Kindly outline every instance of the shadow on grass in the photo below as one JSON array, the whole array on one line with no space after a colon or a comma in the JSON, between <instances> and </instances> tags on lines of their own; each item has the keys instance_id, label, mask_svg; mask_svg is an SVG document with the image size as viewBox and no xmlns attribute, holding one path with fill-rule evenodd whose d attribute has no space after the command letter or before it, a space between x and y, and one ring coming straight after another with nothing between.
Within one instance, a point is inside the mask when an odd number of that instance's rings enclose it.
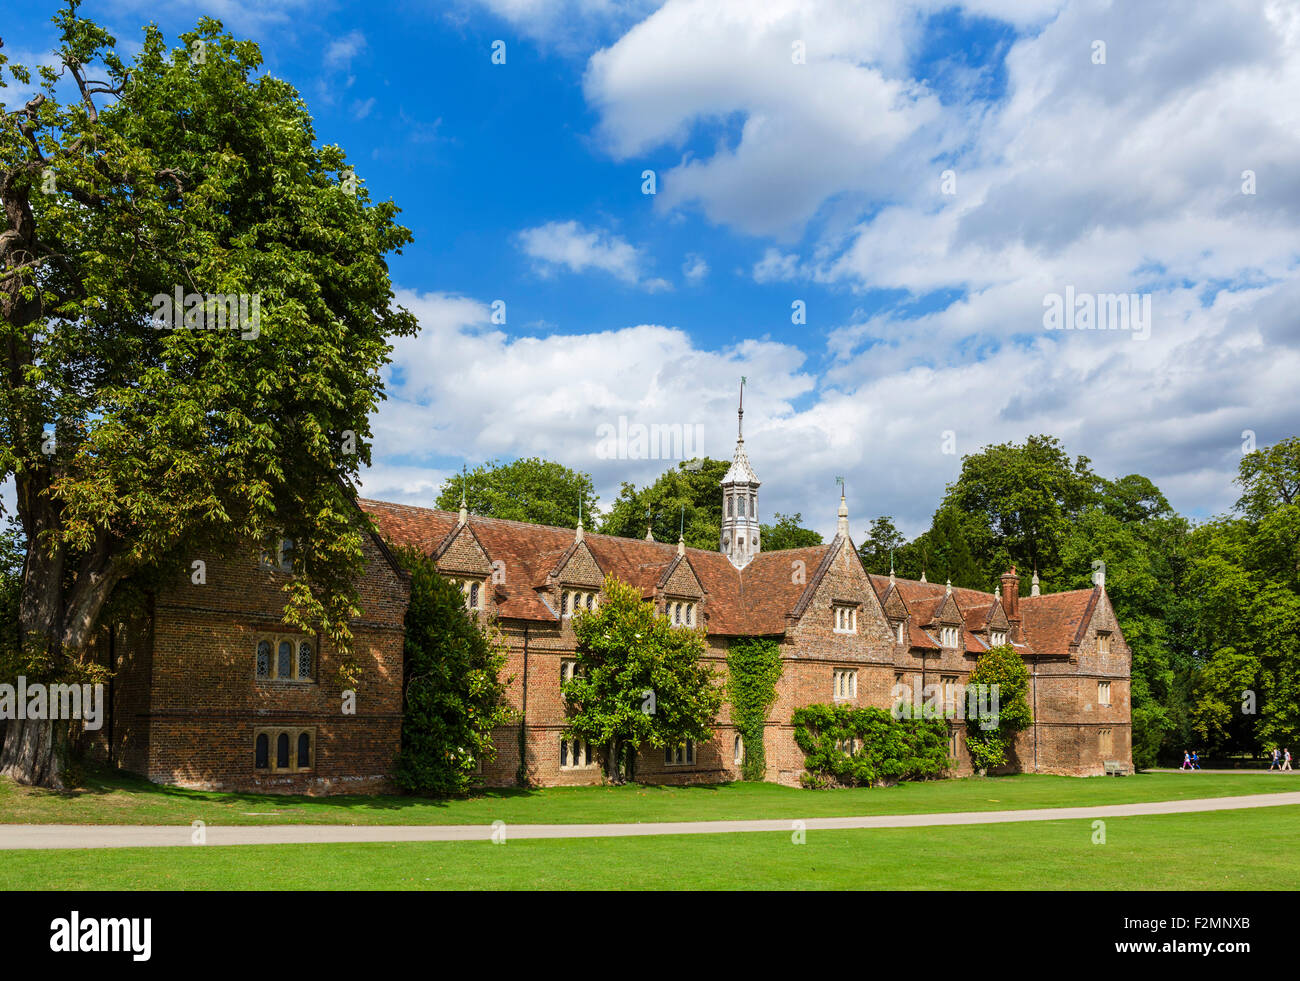
<instances>
[{"instance_id":1,"label":"shadow on grass","mask_svg":"<svg viewBox=\"0 0 1300 981\"><path fill-rule=\"evenodd\" d=\"M536 798L544 795L563 796L566 792L604 790L614 794L659 793L696 797L715 794L737 783L674 785L632 783L617 785L590 785L575 787L505 787L477 788L463 795L440 797L413 794L373 795L336 794L320 796L198 790L154 783L141 776L100 764L86 764L81 785L61 790L29 787L22 788L32 797L71 800L100 797L118 793L149 797L161 802L203 803L235 809L243 808L284 814L304 810L368 810L398 812L415 808L444 808L457 801L505 801ZM775 786L755 783L744 785L751 788Z\"/></svg>"}]
</instances>

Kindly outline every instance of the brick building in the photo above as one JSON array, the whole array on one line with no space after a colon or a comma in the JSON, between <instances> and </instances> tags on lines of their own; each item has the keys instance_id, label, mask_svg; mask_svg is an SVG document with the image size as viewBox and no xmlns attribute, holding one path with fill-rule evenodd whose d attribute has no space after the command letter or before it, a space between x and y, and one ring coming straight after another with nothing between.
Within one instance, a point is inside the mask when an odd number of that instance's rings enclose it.
<instances>
[{"instance_id":1,"label":"brick building","mask_svg":"<svg viewBox=\"0 0 1300 981\"><path fill-rule=\"evenodd\" d=\"M354 626L365 680L348 715L331 668L338 666L329 645L282 628L284 570L252 553L241 561L211 564L205 585L184 584L158 597L146 623L114 631L109 655L117 669L109 743L118 764L157 781L218 789L321 793L383 788L400 742L402 623L408 587L385 542L420 548L463 588L468 608L496 621L508 642L508 696L522 721L495 733L496 759L483 765L484 784L514 783L522 744L525 770L536 785L588 784L603 779L594 748L565 739L561 684L574 665L573 613L598 605L605 574L629 582L677 626L704 632L709 659L722 674L729 641L742 636L768 636L780 642L783 670L766 731L767 780L796 783L803 764L790 719L795 707L816 703L891 706L897 685L946 697L964 683L980 653L1008 641L1028 662L1035 723L1016 741L1014 765L1019 770L1080 775L1100 774L1107 759L1130 765L1130 655L1100 577L1093 589L1040 595L1036 574L1026 597L1014 568L1002 576L993 593L866 574L850 538L846 501L841 497L837 533L828 544L774 552L760 550L757 479L745 453L742 429L731 468L722 482L724 513L718 552L611 536L470 515L370 500L359 502L377 526L362 587L364 618ZM743 750L725 707L709 743L640 753L636 776L647 782L712 782L736 778ZM950 743L958 773L970 771L964 741L954 725Z\"/></svg>"}]
</instances>

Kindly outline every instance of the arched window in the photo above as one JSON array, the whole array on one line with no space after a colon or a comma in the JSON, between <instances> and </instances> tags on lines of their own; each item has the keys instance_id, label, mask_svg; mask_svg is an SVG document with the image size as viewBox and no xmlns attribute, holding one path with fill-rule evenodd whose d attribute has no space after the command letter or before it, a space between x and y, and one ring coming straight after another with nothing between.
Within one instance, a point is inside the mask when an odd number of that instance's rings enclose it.
<instances>
[{"instance_id":1,"label":"arched window","mask_svg":"<svg viewBox=\"0 0 1300 981\"><path fill-rule=\"evenodd\" d=\"M594 594L588 593L586 596L586 609L589 611L593 609L594 601Z\"/></svg>"},{"instance_id":2,"label":"arched window","mask_svg":"<svg viewBox=\"0 0 1300 981\"><path fill-rule=\"evenodd\" d=\"M311 644L306 641L301 641L299 645L298 654L298 678L304 680L308 680L312 678L313 674L313 649Z\"/></svg>"},{"instance_id":3,"label":"arched window","mask_svg":"<svg viewBox=\"0 0 1300 981\"><path fill-rule=\"evenodd\" d=\"M256 737L255 746L255 769L267 769L269 766L269 739L267 733L261 733Z\"/></svg>"},{"instance_id":4,"label":"arched window","mask_svg":"<svg viewBox=\"0 0 1300 981\"><path fill-rule=\"evenodd\" d=\"M277 769L287 769L290 765L290 740L288 734L281 732L277 738L276 763Z\"/></svg>"},{"instance_id":5,"label":"arched window","mask_svg":"<svg viewBox=\"0 0 1300 981\"><path fill-rule=\"evenodd\" d=\"M566 591L561 593L561 613L562 617L568 616L569 610L569 593Z\"/></svg>"},{"instance_id":6,"label":"arched window","mask_svg":"<svg viewBox=\"0 0 1300 981\"><path fill-rule=\"evenodd\" d=\"M291 679L293 675L293 644L287 640L281 640L278 646L277 657L277 677L281 679Z\"/></svg>"},{"instance_id":7,"label":"arched window","mask_svg":"<svg viewBox=\"0 0 1300 981\"><path fill-rule=\"evenodd\" d=\"M751 518L756 516L756 497L752 495L749 499L749 515Z\"/></svg>"},{"instance_id":8,"label":"arched window","mask_svg":"<svg viewBox=\"0 0 1300 981\"><path fill-rule=\"evenodd\" d=\"M469 605L471 609L479 609L480 584L477 582L473 582L470 587L469 598Z\"/></svg>"},{"instance_id":9,"label":"arched window","mask_svg":"<svg viewBox=\"0 0 1300 981\"><path fill-rule=\"evenodd\" d=\"M734 516L734 498L729 496L727 503L728 513L727 511L729 517Z\"/></svg>"},{"instance_id":10,"label":"arched window","mask_svg":"<svg viewBox=\"0 0 1300 981\"><path fill-rule=\"evenodd\" d=\"M680 625L682 621L682 604L680 603L675 604L674 623Z\"/></svg>"},{"instance_id":11,"label":"arched window","mask_svg":"<svg viewBox=\"0 0 1300 981\"><path fill-rule=\"evenodd\" d=\"M692 603L686 606L686 623L689 627L693 625L694 604Z\"/></svg>"},{"instance_id":12,"label":"arched window","mask_svg":"<svg viewBox=\"0 0 1300 981\"><path fill-rule=\"evenodd\" d=\"M271 644L269 640L262 640L258 642L257 650L256 673L258 678L269 678L271 673Z\"/></svg>"},{"instance_id":13,"label":"arched window","mask_svg":"<svg viewBox=\"0 0 1300 981\"><path fill-rule=\"evenodd\" d=\"M299 769L310 768L311 746L311 740L308 733L304 732L299 735L297 745L297 765Z\"/></svg>"},{"instance_id":14,"label":"arched window","mask_svg":"<svg viewBox=\"0 0 1300 981\"><path fill-rule=\"evenodd\" d=\"M734 738L734 762L738 765L744 762L744 747L743 740L740 734L736 734Z\"/></svg>"}]
</instances>

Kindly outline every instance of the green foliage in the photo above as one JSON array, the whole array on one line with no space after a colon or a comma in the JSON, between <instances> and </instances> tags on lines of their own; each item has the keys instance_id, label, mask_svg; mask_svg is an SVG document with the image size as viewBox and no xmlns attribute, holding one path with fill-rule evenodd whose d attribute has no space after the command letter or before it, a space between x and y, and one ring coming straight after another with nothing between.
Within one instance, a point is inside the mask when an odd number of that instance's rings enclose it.
<instances>
[{"instance_id":1,"label":"green foliage","mask_svg":"<svg viewBox=\"0 0 1300 981\"><path fill-rule=\"evenodd\" d=\"M558 463L537 458L526 458L503 464L488 462L463 475L457 474L446 480L436 500L436 507L453 511L459 509L463 485L468 509L476 515L562 527L577 527L580 500L584 520L589 524L598 502L590 476L570 469Z\"/></svg>"},{"instance_id":2,"label":"green foliage","mask_svg":"<svg viewBox=\"0 0 1300 981\"><path fill-rule=\"evenodd\" d=\"M802 515L797 512L791 515L779 513L774 514L774 524L762 524L760 528L762 548L769 552L795 548L814 546L823 544L822 536L815 531L801 527Z\"/></svg>"},{"instance_id":3,"label":"green foliage","mask_svg":"<svg viewBox=\"0 0 1300 981\"><path fill-rule=\"evenodd\" d=\"M16 271L0 284L0 333L10 357L0 408L0 477L14 477L18 511L30 549L27 588L52 600L39 608L65 612L23 625L60 656L84 648L100 620L109 585L176 565L205 551L227 552L277 534L294 539L295 578L286 587L286 620L319 631L347 651L358 606L353 582L363 563L363 525L348 487L370 460L368 417L378 405L392 337L415 334L416 318L395 304L385 256L411 240L392 202L373 203L338 145L318 146L308 107L293 86L263 71L258 45L236 39L206 17L174 47L151 25L129 65L116 54L114 38L69 3L58 15L60 68L41 70L39 96L0 114L0 179L6 203L0 226L0 267ZM260 296L260 327L255 337L230 329L157 329L153 296L186 293ZM53 453L42 452L47 425L56 436ZM30 73L9 64L9 76L21 80Z\"/></svg>"},{"instance_id":4,"label":"green foliage","mask_svg":"<svg viewBox=\"0 0 1300 981\"><path fill-rule=\"evenodd\" d=\"M994 721L967 711L967 744L975 771L991 770L1006 765L1016 734L1033 724L1032 712L1027 697L1030 678L1024 659L1008 644L992 648L981 655L967 680L967 691L981 691L977 686L988 686L988 691L997 693L997 715L995 728L983 728Z\"/></svg>"},{"instance_id":5,"label":"green foliage","mask_svg":"<svg viewBox=\"0 0 1300 981\"><path fill-rule=\"evenodd\" d=\"M896 569L900 571L898 554L907 541L894 524L892 516L880 516L873 520L867 537L859 547L859 555L867 572L876 575L889 575L892 561ZM908 579L913 577L905 574ZM920 570L915 574L919 576Z\"/></svg>"},{"instance_id":6,"label":"green foliage","mask_svg":"<svg viewBox=\"0 0 1300 981\"><path fill-rule=\"evenodd\" d=\"M729 461L703 458L684 462L679 468L671 468L649 486L638 490L630 483L623 484L619 495L601 522L600 533L631 538L644 538L647 526L647 511L651 518L654 538L659 541L676 542L682 526L686 544L691 547L712 550L718 549L721 535L722 499L719 484L731 465Z\"/></svg>"},{"instance_id":7,"label":"green foliage","mask_svg":"<svg viewBox=\"0 0 1300 981\"><path fill-rule=\"evenodd\" d=\"M581 611L572 618L577 642L577 676L564 684L563 693L570 712L565 734L603 748L611 778L631 780L637 747L665 748L689 739L699 743L709 740L723 697L720 675L700 660L706 649L702 630L674 627L666 616L658 615L637 589L609 575L604 582L602 603L592 612Z\"/></svg>"},{"instance_id":8,"label":"green foliage","mask_svg":"<svg viewBox=\"0 0 1300 981\"><path fill-rule=\"evenodd\" d=\"M942 718L894 718L890 711L875 707L854 708L841 705L817 704L796 709L792 716L796 742L805 755L804 785L811 787L846 786L869 786L906 780L918 780L942 776L952 765L947 751L949 722ZM852 752L852 739L858 742L858 748Z\"/></svg>"},{"instance_id":9,"label":"green foliage","mask_svg":"<svg viewBox=\"0 0 1300 981\"><path fill-rule=\"evenodd\" d=\"M394 771L395 782L406 791L439 795L463 793L472 783L477 765L495 758L492 737L493 729L512 721L513 713L505 701L505 688L510 680L499 677L506 663L505 645L493 627L480 621L481 615L466 610L463 592L440 575L433 561L413 548L396 552L411 576L411 594L405 622L403 722L401 748Z\"/></svg>"},{"instance_id":10,"label":"green foliage","mask_svg":"<svg viewBox=\"0 0 1300 981\"><path fill-rule=\"evenodd\" d=\"M779 642L766 638L736 638L729 644L727 659L729 674L727 692L731 705L731 719L742 739L744 750L742 778L746 780L764 780L766 765L764 737L768 713L776 699L776 686L782 673Z\"/></svg>"}]
</instances>

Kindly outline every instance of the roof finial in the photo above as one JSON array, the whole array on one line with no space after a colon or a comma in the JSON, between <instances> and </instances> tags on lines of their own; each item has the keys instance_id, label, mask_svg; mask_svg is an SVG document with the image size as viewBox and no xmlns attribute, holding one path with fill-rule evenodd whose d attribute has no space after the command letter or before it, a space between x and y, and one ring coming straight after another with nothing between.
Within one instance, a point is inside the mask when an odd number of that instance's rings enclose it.
<instances>
[{"instance_id":1,"label":"roof finial","mask_svg":"<svg viewBox=\"0 0 1300 981\"><path fill-rule=\"evenodd\" d=\"M743 442L743 395L746 378L745 376L741 376L740 394L738 412L738 442Z\"/></svg>"},{"instance_id":2,"label":"roof finial","mask_svg":"<svg viewBox=\"0 0 1300 981\"><path fill-rule=\"evenodd\" d=\"M946 591L945 595L950 595L952 591L952 584L950 578L946 582Z\"/></svg>"},{"instance_id":3,"label":"roof finial","mask_svg":"<svg viewBox=\"0 0 1300 981\"><path fill-rule=\"evenodd\" d=\"M647 529L645 537L645 541L654 541L653 533L652 529L653 525L653 519L650 506L648 504L647 509Z\"/></svg>"},{"instance_id":4,"label":"roof finial","mask_svg":"<svg viewBox=\"0 0 1300 981\"><path fill-rule=\"evenodd\" d=\"M580 493L578 503L578 524L577 524L575 540L578 541L582 541L584 531L582 517L582 507L583 501Z\"/></svg>"},{"instance_id":5,"label":"roof finial","mask_svg":"<svg viewBox=\"0 0 1300 981\"><path fill-rule=\"evenodd\" d=\"M850 535L849 528L848 511L845 496L845 481L844 477L840 476L835 479L841 487L841 499L838 512L837 534L847 541Z\"/></svg>"},{"instance_id":6,"label":"roof finial","mask_svg":"<svg viewBox=\"0 0 1300 981\"><path fill-rule=\"evenodd\" d=\"M684 525L684 505L682 505L679 521L679 538L677 548L678 556L685 556Z\"/></svg>"},{"instance_id":7,"label":"roof finial","mask_svg":"<svg viewBox=\"0 0 1300 981\"><path fill-rule=\"evenodd\" d=\"M927 583L928 581L926 577L926 573L924 569L919 581L923 583Z\"/></svg>"},{"instance_id":8,"label":"roof finial","mask_svg":"<svg viewBox=\"0 0 1300 981\"><path fill-rule=\"evenodd\" d=\"M891 584L895 584L895 575L893 549L891 547L890 552L890 568L889 577Z\"/></svg>"},{"instance_id":9,"label":"roof finial","mask_svg":"<svg viewBox=\"0 0 1300 981\"><path fill-rule=\"evenodd\" d=\"M1031 582L1031 596L1040 596L1040 584L1035 565Z\"/></svg>"},{"instance_id":10,"label":"roof finial","mask_svg":"<svg viewBox=\"0 0 1300 981\"><path fill-rule=\"evenodd\" d=\"M468 515L466 494L467 476L466 467L463 463L462 470L461 495L458 519L459 524L463 526L467 523Z\"/></svg>"}]
</instances>

